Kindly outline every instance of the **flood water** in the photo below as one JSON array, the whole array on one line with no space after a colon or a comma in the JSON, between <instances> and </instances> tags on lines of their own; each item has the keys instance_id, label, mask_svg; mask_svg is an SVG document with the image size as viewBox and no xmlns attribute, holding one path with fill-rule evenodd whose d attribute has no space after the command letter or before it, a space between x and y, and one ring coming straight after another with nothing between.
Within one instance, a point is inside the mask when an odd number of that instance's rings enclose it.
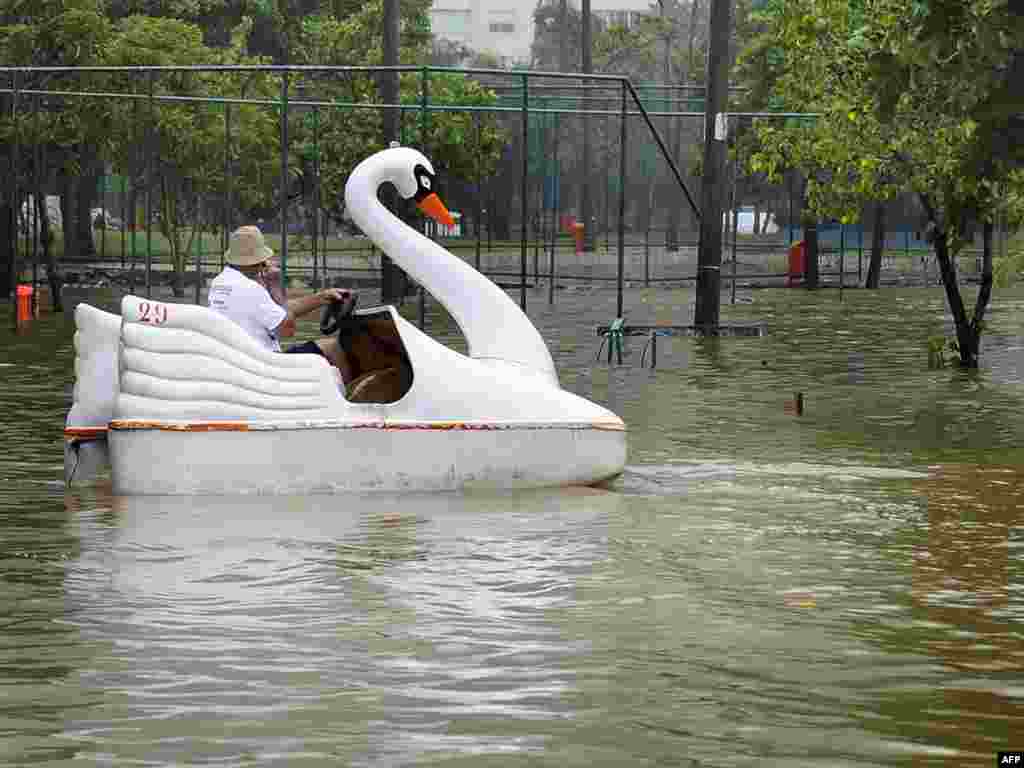
<instances>
[{"instance_id":1,"label":"flood water","mask_svg":"<svg viewBox=\"0 0 1024 768\"><path fill-rule=\"evenodd\" d=\"M622 367L596 361L596 327L615 316L614 291L560 290L551 308L543 291L529 292L530 313L549 341L564 387L614 408L629 425L629 467L610 487L507 494L245 498L114 498L107 484L64 492L61 432L73 382L70 319L48 316L17 337L0 316L0 422L7 437L0 462L0 759L2 765L450 766L992 766L997 752L1024 745L1024 289L996 291L979 373L928 368L926 341L949 324L939 289L890 289L878 292L758 290L723 308L724 319L765 321L767 337L658 340L658 369L640 368L644 339L630 338ZM694 296L688 289L629 289L625 315L631 323L686 323ZM431 306L428 329L458 346L450 321ZM803 393L804 413L793 412L796 392Z\"/></svg>"}]
</instances>

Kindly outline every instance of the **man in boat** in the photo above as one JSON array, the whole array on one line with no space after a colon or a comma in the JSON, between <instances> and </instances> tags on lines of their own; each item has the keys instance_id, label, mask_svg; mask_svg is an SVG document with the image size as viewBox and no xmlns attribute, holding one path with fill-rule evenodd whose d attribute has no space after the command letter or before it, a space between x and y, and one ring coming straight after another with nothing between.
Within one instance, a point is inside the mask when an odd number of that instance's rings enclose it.
<instances>
[{"instance_id":1,"label":"man in boat","mask_svg":"<svg viewBox=\"0 0 1024 768\"><path fill-rule=\"evenodd\" d=\"M274 252L266 244L259 227L247 225L240 227L231 234L229 248L225 255L226 266L211 282L207 305L230 318L266 349L277 352L282 352L279 339L295 335L296 319L307 315L330 303L349 300L351 291L335 288L326 288L315 293L286 300L280 281L280 273L273 264ZM344 352L335 337L312 340L290 346L283 352L320 354L339 370L343 383L347 384L351 378L351 371Z\"/></svg>"}]
</instances>

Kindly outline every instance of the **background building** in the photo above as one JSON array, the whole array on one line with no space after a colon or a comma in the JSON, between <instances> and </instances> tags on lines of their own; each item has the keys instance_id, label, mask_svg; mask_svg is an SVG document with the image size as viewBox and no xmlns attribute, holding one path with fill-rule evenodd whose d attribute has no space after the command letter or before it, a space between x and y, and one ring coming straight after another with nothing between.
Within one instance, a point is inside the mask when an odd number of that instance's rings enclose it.
<instances>
[{"instance_id":1,"label":"background building","mask_svg":"<svg viewBox=\"0 0 1024 768\"><path fill-rule=\"evenodd\" d=\"M463 44L477 52L494 54L505 66L530 65L531 49L534 35L533 14L537 6L536 0L435 0L430 13L433 33L437 37ZM606 22L631 26L641 14L652 12L650 0L591 0L591 12ZM570 0L570 6L579 9L579 0ZM540 0L546 4L557 4L558 0Z\"/></svg>"}]
</instances>

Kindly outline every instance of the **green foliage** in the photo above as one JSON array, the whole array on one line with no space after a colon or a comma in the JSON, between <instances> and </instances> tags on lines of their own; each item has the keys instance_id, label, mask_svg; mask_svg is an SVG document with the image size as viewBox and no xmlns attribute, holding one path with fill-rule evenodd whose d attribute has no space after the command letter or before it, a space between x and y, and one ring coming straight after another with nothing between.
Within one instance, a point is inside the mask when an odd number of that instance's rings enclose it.
<instances>
[{"instance_id":1,"label":"green foliage","mask_svg":"<svg viewBox=\"0 0 1024 768\"><path fill-rule=\"evenodd\" d=\"M909 0L867 0L852 4L844 0L790 0L767 3L760 13L764 31L743 55L740 69L753 79L756 91L778 109L816 113L814 122L763 121L758 127L760 150L751 156L750 167L775 179L787 169L799 169L808 179L808 204L818 215L852 222L866 202L887 198L906 188L930 197L942 218L936 223L949 238L954 254L964 243L973 222L993 216L1022 183L1014 171L1024 159L1022 146L1007 136L1009 117L1022 107L1019 91L1011 98L1004 72L1019 66L1017 51L1024 47L1024 25L989 0L920 3Z\"/></svg>"},{"instance_id":2,"label":"green foliage","mask_svg":"<svg viewBox=\"0 0 1024 768\"><path fill-rule=\"evenodd\" d=\"M136 75L116 75L111 87L139 93L143 98L105 102L111 114L107 134L109 154L119 167L130 169L136 188L151 183L159 215L156 223L170 245L171 261L180 274L191 251L200 196L218 201L226 198L228 181L225 172L225 157L230 153L233 168L232 201L244 209L264 202L274 194L275 172L280 166L278 116L266 108L252 105L233 105L230 142L226 132L224 110L198 101L160 100L161 96L190 97L245 96L268 99L276 98L276 87L267 74L226 74L196 71L159 72L141 78ZM147 65L247 64L260 62L243 54L236 35L233 46L216 50L205 45L200 27L177 19L132 16L120 21L104 52L107 63L122 66Z\"/></svg>"}]
</instances>

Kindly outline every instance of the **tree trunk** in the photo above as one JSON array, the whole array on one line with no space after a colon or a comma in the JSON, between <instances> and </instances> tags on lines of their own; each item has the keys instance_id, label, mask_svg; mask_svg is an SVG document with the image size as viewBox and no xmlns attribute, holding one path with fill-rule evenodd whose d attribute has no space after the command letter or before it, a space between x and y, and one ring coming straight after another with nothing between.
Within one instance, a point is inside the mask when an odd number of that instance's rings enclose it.
<instances>
[{"instance_id":1,"label":"tree trunk","mask_svg":"<svg viewBox=\"0 0 1024 768\"><path fill-rule=\"evenodd\" d=\"M58 175L58 189L62 223L63 251L65 260L77 258L78 254L75 247L75 237L73 225L73 211L75 207L70 202L76 192L77 177L73 176L64 170L59 170Z\"/></svg>"},{"instance_id":2,"label":"tree trunk","mask_svg":"<svg viewBox=\"0 0 1024 768\"><path fill-rule=\"evenodd\" d=\"M993 281L993 242L994 224L990 221L985 221L983 227L983 259L981 280L975 306L974 315L971 321L971 328L975 344L973 365L969 367L977 367L980 354L980 342L984 329L985 316L990 299Z\"/></svg>"},{"instance_id":3,"label":"tree trunk","mask_svg":"<svg viewBox=\"0 0 1024 768\"><path fill-rule=\"evenodd\" d=\"M160 176L160 216L159 229L169 244L172 272L171 281L172 293L177 298L184 298L184 268L185 256L182 252L180 237L180 231L182 224L180 220L181 214L178 196L184 194L179 188L171 189L166 173Z\"/></svg>"},{"instance_id":4,"label":"tree trunk","mask_svg":"<svg viewBox=\"0 0 1024 768\"><path fill-rule=\"evenodd\" d=\"M399 0L383 0L383 65L396 67L399 63L400 6ZM387 255L381 252L381 298L384 303L401 302L408 291L408 276ZM399 100L398 72L388 71L380 74L378 87L381 99L385 104L397 104ZM399 109L384 109L382 116L383 143L386 147L390 142L399 140ZM384 185L379 194L382 203L395 214L398 209L398 196L393 185Z\"/></svg>"},{"instance_id":5,"label":"tree trunk","mask_svg":"<svg viewBox=\"0 0 1024 768\"><path fill-rule=\"evenodd\" d=\"M63 280L59 269L52 245L53 241L53 235L48 215L45 190L40 187L33 192L36 207L35 218L39 223L40 229L40 240L42 248L46 275L49 284L52 308L54 312L63 312L62 295Z\"/></svg>"},{"instance_id":6,"label":"tree trunk","mask_svg":"<svg viewBox=\"0 0 1024 768\"><path fill-rule=\"evenodd\" d=\"M885 222L886 208L884 202L876 201L874 205L874 212L872 230L872 238L869 267L866 279L865 287L869 289L878 289L880 282L880 273L885 245Z\"/></svg>"},{"instance_id":7,"label":"tree trunk","mask_svg":"<svg viewBox=\"0 0 1024 768\"><path fill-rule=\"evenodd\" d=\"M806 245L806 264L805 287L810 290L815 290L819 288L819 244L817 224L816 218L806 218L804 228L804 238Z\"/></svg>"},{"instance_id":8,"label":"tree trunk","mask_svg":"<svg viewBox=\"0 0 1024 768\"><path fill-rule=\"evenodd\" d=\"M95 159L95 148L87 147L83 149L81 171L78 181L75 199L75 216L74 223L77 246L77 251L82 258L95 258L97 254L93 237L93 225L91 210L96 197L97 188L103 167ZM91 156L89 160L85 159Z\"/></svg>"},{"instance_id":9,"label":"tree trunk","mask_svg":"<svg viewBox=\"0 0 1024 768\"><path fill-rule=\"evenodd\" d=\"M13 247L15 224L14 208L10 202L5 201L0 206L0 298L5 298L14 294L13 276L14 264L14 252Z\"/></svg>"},{"instance_id":10,"label":"tree trunk","mask_svg":"<svg viewBox=\"0 0 1024 768\"><path fill-rule=\"evenodd\" d=\"M923 206L928 215L934 246L948 305L954 320L960 367L977 368L981 325L991 290L991 226L986 226L985 259L986 265L983 269L983 282L978 298L978 306L981 310L981 317L977 318L977 327L974 320L968 320L959 287L946 232L939 224L935 210L929 198L925 195L920 195ZM988 275L988 286L984 281L984 273L987 269Z\"/></svg>"}]
</instances>

